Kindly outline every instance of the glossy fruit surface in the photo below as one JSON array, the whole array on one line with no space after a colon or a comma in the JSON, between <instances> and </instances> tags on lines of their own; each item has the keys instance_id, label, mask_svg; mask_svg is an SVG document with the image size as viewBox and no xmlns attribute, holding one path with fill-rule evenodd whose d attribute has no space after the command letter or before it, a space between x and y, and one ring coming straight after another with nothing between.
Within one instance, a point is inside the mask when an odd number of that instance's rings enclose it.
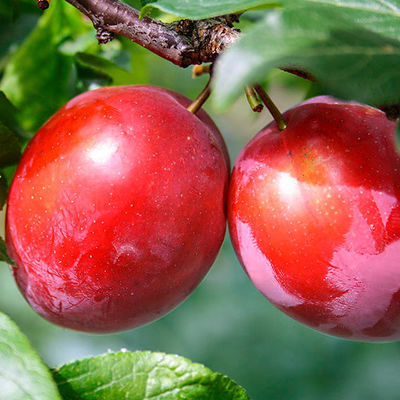
<instances>
[{"instance_id":1,"label":"glossy fruit surface","mask_svg":"<svg viewBox=\"0 0 400 400\"><path fill-rule=\"evenodd\" d=\"M289 125L281 133L274 122L263 130L244 148L235 164L230 186L228 216L231 238L238 257L253 283L273 304L290 316L322 332L351 339L374 341L400 340L400 160L394 140L395 124L387 119L384 113L368 106L341 102L328 97L318 97L295 107L284 115Z\"/></svg>"},{"instance_id":2,"label":"glossy fruit surface","mask_svg":"<svg viewBox=\"0 0 400 400\"><path fill-rule=\"evenodd\" d=\"M194 116L184 108L191 102L182 96L163 89L146 86L104 88L85 93L73 99L55 114L38 132L27 148L16 172L10 191L7 210L6 239L9 253L18 265L12 269L19 288L32 307L46 319L66 327L91 332L109 332L133 328L160 317L185 299L201 281L214 261L223 239L225 230L224 206L228 177L228 158L224 142L218 130L203 110Z\"/></svg>"}]
</instances>

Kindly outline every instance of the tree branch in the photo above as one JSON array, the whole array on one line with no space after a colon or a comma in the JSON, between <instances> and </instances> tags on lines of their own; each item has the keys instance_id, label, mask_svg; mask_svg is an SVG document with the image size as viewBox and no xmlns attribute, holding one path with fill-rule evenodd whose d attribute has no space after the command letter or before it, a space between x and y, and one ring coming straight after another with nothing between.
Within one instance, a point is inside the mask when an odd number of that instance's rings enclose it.
<instances>
[{"instance_id":1,"label":"tree branch","mask_svg":"<svg viewBox=\"0 0 400 400\"><path fill-rule=\"evenodd\" d=\"M232 26L236 16L228 16L197 21L185 20L167 24L149 17L139 18L139 11L118 0L66 0L90 19L97 31L97 37L100 43L106 43L113 39L115 33L124 36L164 58L179 66L184 67L194 64L200 64L206 62L213 62L220 53L228 46L236 41L240 31Z\"/></svg>"},{"instance_id":2,"label":"tree branch","mask_svg":"<svg viewBox=\"0 0 400 400\"><path fill-rule=\"evenodd\" d=\"M181 67L186 67L190 65L214 62L218 55L239 38L240 31L234 27L233 23L238 21L238 15L230 15L198 21L184 20L167 24L149 17L139 18L139 11L119 0L66 0L91 20L96 30L99 43L106 43L112 40L116 33L126 37L165 59ZM400 104L378 107L386 112L388 118L395 120L400 117ZM294 68L283 68L284 71L315 82L315 78L305 71ZM36 0L39 7L43 9L47 8L50 0Z\"/></svg>"}]
</instances>

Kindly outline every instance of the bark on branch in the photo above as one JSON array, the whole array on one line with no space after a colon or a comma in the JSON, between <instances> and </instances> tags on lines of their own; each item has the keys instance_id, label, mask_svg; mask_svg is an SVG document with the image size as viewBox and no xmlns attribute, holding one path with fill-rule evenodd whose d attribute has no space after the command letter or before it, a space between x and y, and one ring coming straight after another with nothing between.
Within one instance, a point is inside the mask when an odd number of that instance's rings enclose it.
<instances>
[{"instance_id":1,"label":"bark on branch","mask_svg":"<svg viewBox=\"0 0 400 400\"><path fill-rule=\"evenodd\" d=\"M236 41L240 31L232 26L236 16L228 16L196 21L186 20L167 24L149 17L139 18L139 11L118 0L66 0L90 19L97 31L97 37L100 43L106 43L111 40L115 34L120 34L179 66L184 67L194 64L200 64L206 62L213 62L220 53L228 46Z\"/></svg>"}]
</instances>

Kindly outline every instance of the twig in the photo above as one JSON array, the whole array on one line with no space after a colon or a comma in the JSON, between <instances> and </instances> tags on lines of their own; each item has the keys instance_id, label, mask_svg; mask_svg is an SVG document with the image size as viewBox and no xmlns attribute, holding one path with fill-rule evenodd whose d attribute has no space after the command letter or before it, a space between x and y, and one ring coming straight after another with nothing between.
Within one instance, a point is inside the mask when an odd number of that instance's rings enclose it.
<instances>
[{"instance_id":1,"label":"twig","mask_svg":"<svg viewBox=\"0 0 400 400\"><path fill-rule=\"evenodd\" d=\"M260 101L254 89L255 88L249 87L251 86L246 86L245 91L248 102L252 110L259 113L263 110L263 105Z\"/></svg>"},{"instance_id":2,"label":"twig","mask_svg":"<svg viewBox=\"0 0 400 400\"><path fill-rule=\"evenodd\" d=\"M211 90L210 86L211 80L211 75L206 86L198 96L187 108L187 110L194 114L196 114L207 100L211 94Z\"/></svg>"},{"instance_id":3,"label":"twig","mask_svg":"<svg viewBox=\"0 0 400 400\"><path fill-rule=\"evenodd\" d=\"M213 62L224 49L236 41L240 31L233 27L235 16L228 16L196 21L184 20L172 23L164 23L149 17L139 18L139 11L118 0L66 0L90 19L97 31L97 37L100 43L106 43L114 38L114 34L120 34L179 66L184 67L194 64L199 64L207 62Z\"/></svg>"},{"instance_id":4,"label":"twig","mask_svg":"<svg viewBox=\"0 0 400 400\"><path fill-rule=\"evenodd\" d=\"M273 102L272 100L263 88L258 84L254 85L254 89L273 117L278 127L281 131L283 130L287 127L287 123L285 119L279 110Z\"/></svg>"},{"instance_id":5,"label":"twig","mask_svg":"<svg viewBox=\"0 0 400 400\"><path fill-rule=\"evenodd\" d=\"M192 73L192 77L195 78L205 74L211 74L211 68L212 64L205 64L200 65L195 65L193 68Z\"/></svg>"}]
</instances>

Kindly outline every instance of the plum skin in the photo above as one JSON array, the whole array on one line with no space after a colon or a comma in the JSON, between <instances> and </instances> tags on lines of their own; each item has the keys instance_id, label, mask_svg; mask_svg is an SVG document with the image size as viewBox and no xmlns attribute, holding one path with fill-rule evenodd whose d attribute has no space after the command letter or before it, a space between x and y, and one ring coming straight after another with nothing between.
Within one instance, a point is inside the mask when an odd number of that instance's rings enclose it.
<instances>
[{"instance_id":1,"label":"plum skin","mask_svg":"<svg viewBox=\"0 0 400 400\"><path fill-rule=\"evenodd\" d=\"M7 205L6 228L6 241L8 252L16 264L12 271L19 288L33 309L49 321L68 328L95 333L115 332L134 328L160 317L183 301L197 286L211 267L223 241L226 223L225 206L228 183L229 159L223 138L204 110L194 115L185 109L191 101L176 93L150 85L102 88L79 95L54 114L35 135L23 155L12 182Z\"/></svg>"},{"instance_id":2,"label":"plum skin","mask_svg":"<svg viewBox=\"0 0 400 400\"><path fill-rule=\"evenodd\" d=\"M233 169L228 198L228 222L231 239L237 255L246 272L259 291L278 308L293 318L321 332L353 340L374 341L392 341L400 339L400 162L394 139L395 124L387 119L384 113L369 106L344 102L324 96L300 104L286 113L287 128L281 133L275 123L271 123L250 141L240 154Z\"/></svg>"}]
</instances>

